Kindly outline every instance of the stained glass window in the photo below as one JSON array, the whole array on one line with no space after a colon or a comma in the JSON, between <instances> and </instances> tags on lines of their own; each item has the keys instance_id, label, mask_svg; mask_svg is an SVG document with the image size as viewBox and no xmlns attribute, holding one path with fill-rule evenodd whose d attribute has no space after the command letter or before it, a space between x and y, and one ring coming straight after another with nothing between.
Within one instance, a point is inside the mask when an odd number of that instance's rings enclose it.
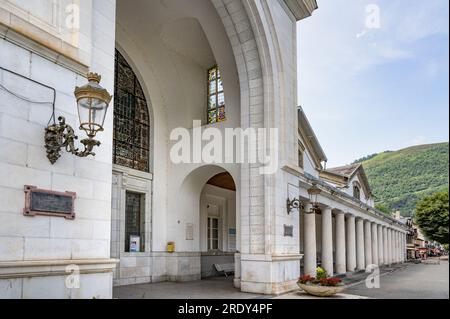
<instances>
[{"instance_id":1,"label":"stained glass window","mask_svg":"<svg viewBox=\"0 0 450 319\"><path fill-rule=\"evenodd\" d=\"M214 123L226 121L225 102L224 92L222 79L219 68L216 66L208 70L208 108L207 113L208 124L214 124Z\"/></svg>"},{"instance_id":2,"label":"stained glass window","mask_svg":"<svg viewBox=\"0 0 450 319\"><path fill-rule=\"evenodd\" d=\"M123 166L145 172L149 172L150 154L150 121L147 102L144 95L142 88L134 72L123 56L116 50L115 63L115 85L114 120L114 163Z\"/></svg>"}]
</instances>

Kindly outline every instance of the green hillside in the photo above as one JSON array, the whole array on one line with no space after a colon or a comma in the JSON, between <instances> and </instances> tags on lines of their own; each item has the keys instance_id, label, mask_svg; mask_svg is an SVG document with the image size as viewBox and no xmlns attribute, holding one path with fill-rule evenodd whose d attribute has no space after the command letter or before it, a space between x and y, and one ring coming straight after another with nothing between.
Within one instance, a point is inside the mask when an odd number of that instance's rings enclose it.
<instances>
[{"instance_id":1,"label":"green hillside","mask_svg":"<svg viewBox=\"0 0 450 319\"><path fill-rule=\"evenodd\" d=\"M449 143L443 143L441 144L436 144L416 146L394 152L387 152L380 154L373 154L357 161L354 163L363 163L364 168L368 176L371 186L376 197L376 203L384 206L393 211L400 210L404 216L409 216L414 210L417 201L424 196L444 189L448 189L449 169Z\"/></svg>"}]
</instances>

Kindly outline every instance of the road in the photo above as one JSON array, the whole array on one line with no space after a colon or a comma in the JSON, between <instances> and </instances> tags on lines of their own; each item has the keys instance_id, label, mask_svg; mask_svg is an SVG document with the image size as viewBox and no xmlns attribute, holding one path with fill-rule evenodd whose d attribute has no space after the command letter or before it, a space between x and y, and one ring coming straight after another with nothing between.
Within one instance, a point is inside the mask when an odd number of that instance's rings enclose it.
<instances>
[{"instance_id":1,"label":"road","mask_svg":"<svg viewBox=\"0 0 450 319\"><path fill-rule=\"evenodd\" d=\"M379 299L449 299L449 265L448 261L441 261L439 265L427 264L410 264L405 268L386 275L381 277L380 284L380 288L369 289L364 282L346 290L345 294L356 295Z\"/></svg>"}]
</instances>

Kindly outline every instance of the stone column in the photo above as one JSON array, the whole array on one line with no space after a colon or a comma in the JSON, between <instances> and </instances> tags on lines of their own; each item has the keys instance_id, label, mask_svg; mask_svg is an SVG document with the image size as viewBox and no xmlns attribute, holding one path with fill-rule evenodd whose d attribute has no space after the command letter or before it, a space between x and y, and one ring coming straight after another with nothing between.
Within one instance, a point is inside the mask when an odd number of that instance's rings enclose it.
<instances>
[{"instance_id":1,"label":"stone column","mask_svg":"<svg viewBox=\"0 0 450 319\"><path fill-rule=\"evenodd\" d=\"M397 231L395 231L395 242L394 240L395 246L395 259L396 263L399 263L400 261L400 255L399 250L400 252L399 245L399 232Z\"/></svg>"},{"instance_id":2,"label":"stone column","mask_svg":"<svg viewBox=\"0 0 450 319\"><path fill-rule=\"evenodd\" d=\"M400 262L403 263L404 261L404 239L403 237L404 235L401 231L400 233Z\"/></svg>"},{"instance_id":3,"label":"stone column","mask_svg":"<svg viewBox=\"0 0 450 319\"><path fill-rule=\"evenodd\" d=\"M393 261L394 263L398 263L398 255L397 238L397 234L396 230L393 230Z\"/></svg>"},{"instance_id":4,"label":"stone column","mask_svg":"<svg viewBox=\"0 0 450 319\"><path fill-rule=\"evenodd\" d=\"M378 225L377 229L378 235L378 250L379 266L382 266L384 263L384 255L383 248L384 250L383 237L383 229L382 225Z\"/></svg>"},{"instance_id":5,"label":"stone column","mask_svg":"<svg viewBox=\"0 0 450 319\"><path fill-rule=\"evenodd\" d=\"M356 223L356 254L357 266L357 270L365 270L365 266L364 237L364 220L360 218L357 218Z\"/></svg>"},{"instance_id":6,"label":"stone column","mask_svg":"<svg viewBox=\"0 0 450 319\"><path fill-rule=\"evenodd\" d=\"M372 243L372 263L375 265L379 265L378 248L378 226L376 223L372 223L371 225Z\"/></svg>"},{"instance_id":7,"label":"stone column","mask_svg":"<svg viewBox=\"0 0 450 319\"><path fill-rule=\"evenodd\" d=\"M401 262L404 263L405 261L405 255L404 238L404 233L400 233L401 235L400 240L401 238Z\"/></svg>"},{"instance_id":8,"label":"stone column","mask_svg":"<svg viewBox=\"0 0 450 319\"><path fill-rule=\"evenodd\" d=\"M331 277L334 274L333 265L333 241L332 236L333 238L332 229L332 209L328 207L322 210L322 255L321 253L322 259L322 268L326 270Z\"/></svg>"},{"instance_id":9,"label":"stone column","mask_svg":"<svg viewBox=\"0 0 450 319\"><path fill-rule=\"evenodd\" d=\"M316 214L310 214L304 213L304 271L305 275L316 276L317 260L316 233ZM308 213L311 209L311 205L306 205L305 209Z\"/></svg>"},{"instance_id":10,"label":"stone column","mask_svg":"<svg viewBox=\"0 0 450 319\"><path fill-rule=\"evenodd\" d=\"M404 234L404 260L406 263L408 259L407 256L408 256L407 251L407 234Z\"/></svg>"},{"instance_id":11,"label":"stone column","mask_svg":"<svg viewBox=\"0 0 450 319\"><path fill-rule=\"evenodd\" d=\"M389 258L388 241L388 230L386 226L383 226L383 249L384 263L385 265L389 265Z\"/></svg>"},{"instance_id":12,"label":"stone column","mask_svg":"<svg viewBox=\"0 0 450 319\"><path fill-rule=\"evenodd\" d=\"M392 262L391 245L391 232L389 228L386 228L387 240L386 244L387 248L387 263L389 266Z\"/></svg>"},{"instance_id":13,"label":"stone column","mask_svg":"<svg viewBox=\"0 0 450 319\"><path fill-rule=\"evenodd\" d=\"M352 272L354 272L356 268L357 264L356 263L356 232L355 217L352 215L347 215L346 226L346 240L347 246L346 244L347 260L347 271Z\"/></svg>"},{"instance_id":14,"label":"stone column","mask_svg":"<svg viewBox=\"0 0 450 319\"><path fill-rule=\"evenodd\" d=\"M392 229L390 229L389 241L390 251L390 264L394 264L395 262L395 254L394 235L394 230Z\"/></svg>"},{"instance_id":15,"label":"stone column","mask_svg":"<svg viewBox=\"0 0 450 319\"><path fill-rule=\"evenodd\" d=\"M364 239L365 246L364 244L365 250L365 262L366 268L370 265L372 264L372 241L371 226L371 222L366 220L364 223L364 227L365 241Z\"/></svg>"},{"instance_id":16,"label":"stone column","mask_svg":"<svg viewBox=\"0 0 450 319\"><path fill-rule=\"evenodd\" d=\"M345 230L345 214L339 211L336 215L336 273L341 274L346 273L346 245L345 241L346 237Z\"/></svg>"}]
</instances>

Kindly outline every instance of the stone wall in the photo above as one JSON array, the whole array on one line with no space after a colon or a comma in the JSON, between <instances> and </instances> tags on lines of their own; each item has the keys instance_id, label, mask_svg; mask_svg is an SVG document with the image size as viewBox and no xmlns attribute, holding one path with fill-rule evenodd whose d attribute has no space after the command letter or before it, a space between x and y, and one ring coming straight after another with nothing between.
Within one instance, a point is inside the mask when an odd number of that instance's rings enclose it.
<instances>
[{"instance_id":1,"label":"stone wall","mask_svg":"<svg viewBox=\"0 0 450 319\"><path fill-rule=\"evenodd\" d=\"M0 286L9 288L0 290L0 297L43 298L47 297L86 298L99 297L108 298L112 297L112 269L115 263L110 257L112 118L110 109L105 126L105 132L98 134L102 145L96 151L97 156L82 159L64 152L56 165L51 165L46 156L44 145L44 132L53 111L50 104L38 104L26 102L0 89ZM74 90L76 86L84 85L87 79L75 70L83 70L82 66L70 68L64 63L59 63L57 57L61 53L47 47L48 55L40 54L45 41L36 42L35 38L11 39L0 39L0 66L52 87L56 89L56 114L65 116L68 124L75 128L79 127ZM92 6L88 20L92 25L92 51L88 63L90 70L103 75L102 85L112 93L114 76L115 0L93 1ZM72 221L63 218L42 216L28 217L23 216L25 184L45 189L62 192L69 191L78 193L75 203L76 219ZM53 99L52 91L5 71L0 71L0 82L2 86L33 101L47 102ZM80 289L66 290L66 267L73 264L80 268ZM85 133L76 130L81 139ZM30 7L35 3L29 2Z\"/></svg>"}]
</instances>

